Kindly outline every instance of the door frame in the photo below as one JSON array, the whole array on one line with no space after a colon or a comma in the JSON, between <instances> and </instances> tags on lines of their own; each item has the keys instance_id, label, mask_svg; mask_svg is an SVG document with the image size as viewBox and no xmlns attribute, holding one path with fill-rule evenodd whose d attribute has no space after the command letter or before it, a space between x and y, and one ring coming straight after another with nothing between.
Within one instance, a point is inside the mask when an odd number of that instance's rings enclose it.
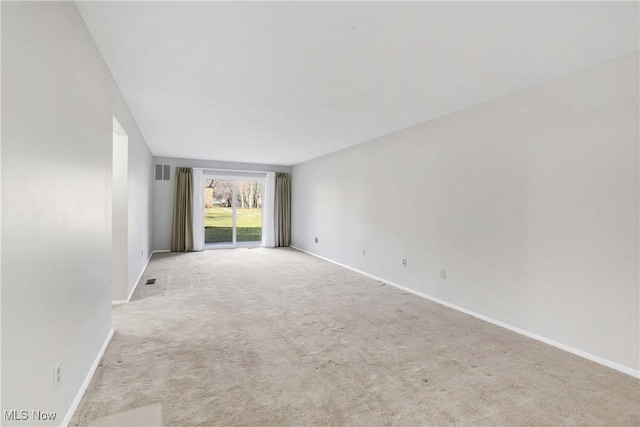
<instances>
[{"instance_id":1,"label":"door frame","mask_svg":"<svg viewBox=\"0 0 640 427\"><path fill-rule=\"evenodd\" d=\"M266 173L262 172L243 172L221 171L203 169L203 181L212 180L217 180L232 181L232 242L228 243L204 243L204 250L215 249L225 249L241 247L246 248L260 247L263 242L237 242L237 228L236 224L237 218L236 206L237 202L237 181L251 181L263 183L262 188L261 199L264 200L264 187L266 179ZM204 219L205 212L204 199L201 207L201 211ZM205 227L202 227L202 233L205 234ZM205 191L203 186L202 191Z\"/></svg>"}]
</instances>

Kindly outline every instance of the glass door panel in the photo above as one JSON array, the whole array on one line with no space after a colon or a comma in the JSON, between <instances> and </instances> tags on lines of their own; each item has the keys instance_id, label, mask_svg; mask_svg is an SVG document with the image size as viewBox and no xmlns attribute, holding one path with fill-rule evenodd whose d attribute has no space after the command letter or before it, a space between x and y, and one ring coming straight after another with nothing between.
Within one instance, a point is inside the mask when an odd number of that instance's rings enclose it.
<instances>
[{"instance_id":1,"label":"glass door panel","mask_svg":"<svg viewBox=\"0 0 640 427\"><path fill-rule=\"evenodd\" d=\"M251 243L256 244L261 242L262 236L262 205L263 183L258 181L237 181L236 186L236 243L243 244Z\"/></svg>"},{"instance_id":2,"label":"glass door panel","mask_svg":"<svg viewBox=\"0 0 640 427\"><path fill-rule=\"evenodd\" d=\"M225 180L205 179L204 211L205 237L205 244L233 244L233 210L232 206L233 194L233 181L229 180Z\"/></svg>"}]
</instances>

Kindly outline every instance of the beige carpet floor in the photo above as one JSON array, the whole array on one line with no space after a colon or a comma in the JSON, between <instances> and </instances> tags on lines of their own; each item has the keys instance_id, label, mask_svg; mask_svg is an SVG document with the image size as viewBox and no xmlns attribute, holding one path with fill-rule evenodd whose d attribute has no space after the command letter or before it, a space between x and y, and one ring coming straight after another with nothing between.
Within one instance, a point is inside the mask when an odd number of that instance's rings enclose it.
<instances>
[{"instance_id":1,"label":"beige carpet floor","mask_svg":"<svg viewBox=\"0 0 640 427\"><path fill-rule=\"evenodd\" d=\"M70 425L109 425L109 420L126 426L127 414L136 414L130 425L144 425L139 416L154 407L146 423L153 426L159 419L171 426L256 425L403 425L640 425L640 383L634 378L423 299L332 264L291 249L235 249L183 254L155 254L142 279L157 277L156 285L139 285L130 303L113 309L114 336Z\"/></svg>"}]
</instances>

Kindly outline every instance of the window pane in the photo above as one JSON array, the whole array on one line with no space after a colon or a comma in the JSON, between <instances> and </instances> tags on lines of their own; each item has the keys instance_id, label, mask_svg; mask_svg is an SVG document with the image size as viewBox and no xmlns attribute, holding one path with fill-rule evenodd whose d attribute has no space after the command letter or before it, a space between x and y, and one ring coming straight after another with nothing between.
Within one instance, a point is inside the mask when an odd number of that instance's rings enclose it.
<instances>
[{"instance_id":1,"label":"window pane","mask_svg":"<svg viewBox=\"0 0 640 427\"><path fill-rule=\"evenodd\" d=\"M262 238L262 200L263 186L261 182L251 181L237 181L236 220L236 242L241 243L251 242L254 243L260 242Z\"/></svg>"},{"instance_id":2,"label":"window pane","mask_svg":"<svg viewBox=\"0 0 640 427\"><path fill-rule=\"evenodd\" d=\"M232 181L220 180L205 180L205 222L205 243L232 243L232 193L233 185Z\"/></svg>"}]
</instances>

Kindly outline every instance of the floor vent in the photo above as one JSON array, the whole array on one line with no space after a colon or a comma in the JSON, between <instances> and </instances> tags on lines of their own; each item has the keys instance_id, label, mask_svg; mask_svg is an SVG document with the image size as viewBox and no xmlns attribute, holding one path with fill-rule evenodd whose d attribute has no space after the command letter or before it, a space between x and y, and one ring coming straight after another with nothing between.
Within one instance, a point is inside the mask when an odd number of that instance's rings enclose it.
<instances>
[{"instance_id":1,"label":"floor vent","mask_svg":"<svg viewBox=\"0 0 640 427\"><path fill-rule=\"evenodd\" d=\"M157 279L153 278L151 279L147 279L145 283L145 285L150 285L155 284L156 280Z\"/></svg>"}]
</instances>

